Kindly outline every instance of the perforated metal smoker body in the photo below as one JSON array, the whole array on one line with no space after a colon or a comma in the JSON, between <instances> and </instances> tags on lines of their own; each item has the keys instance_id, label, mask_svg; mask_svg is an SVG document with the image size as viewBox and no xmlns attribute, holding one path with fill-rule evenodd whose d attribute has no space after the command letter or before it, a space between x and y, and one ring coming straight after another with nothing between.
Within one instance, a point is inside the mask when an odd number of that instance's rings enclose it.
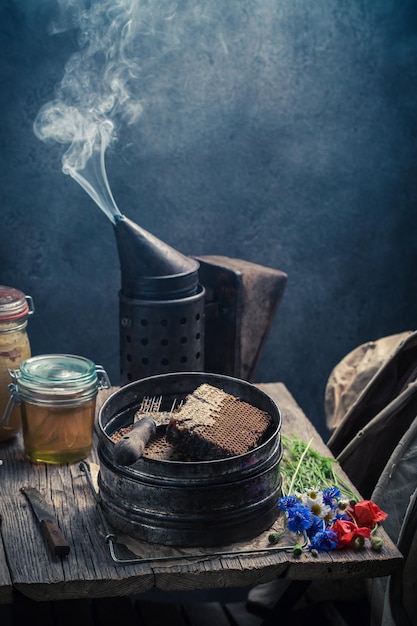
<instances>
[{"instance_id":1,"label":"perforated metal smoker body","mask_svg":"<svg viewBox=\"0 0 417 626\"><path fill-rule=\"evenodd\" d=\"M194 371L199 372L204 370L204 289L200 286L196 294L185 298L169 300L143 300L128 298L121 294L119 300L121 385L126 384L136 380L154 375L177 371Z\"/></svg>"}]
</instances>

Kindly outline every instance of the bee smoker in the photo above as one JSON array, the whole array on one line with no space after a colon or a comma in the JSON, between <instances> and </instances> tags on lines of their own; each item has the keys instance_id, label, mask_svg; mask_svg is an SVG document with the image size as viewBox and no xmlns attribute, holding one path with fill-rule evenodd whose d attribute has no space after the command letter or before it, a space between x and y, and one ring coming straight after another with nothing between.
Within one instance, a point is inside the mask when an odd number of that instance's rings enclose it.
<instances>
[{"instance_id":1,"label":"bee smoker","mask_svg":"<svg viewBox=\"0 0 417 626\"><path fill-rule=\"evenodd\" d=\"M285 272L246 261L220 256L186 257L121 214L114 225L121 271L121 288L119 294L120 349L121 385L150 376L175 372L211 372L252 381L288 279Z\"/></svg>"},{"instance_id":2,"label":"bee smoker","mask_svg":"<svg viewBox=\"0 0 417 626\"><path fill-rule=\"evenodd\" d=\"M205 289L199 282L199 261L183 255L122 215L117 220L114 225L121 270L121 289L119 294L120 350L121 385L153 375L179 371L204 371L204 305Z\"/></svg>"}]
</instances>

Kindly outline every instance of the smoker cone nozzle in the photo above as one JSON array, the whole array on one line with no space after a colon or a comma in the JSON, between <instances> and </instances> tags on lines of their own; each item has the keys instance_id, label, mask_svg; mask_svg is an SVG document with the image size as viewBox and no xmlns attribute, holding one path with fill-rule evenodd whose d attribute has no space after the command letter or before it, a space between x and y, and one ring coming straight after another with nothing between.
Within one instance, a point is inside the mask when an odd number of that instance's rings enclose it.
<instances>
[{"instance_id":1,"label":"smoker cone nozzle","mask_svg":"<svg viewBox=\"0 0 417 626\"><path fill-rule=\"evenodd\" d=\"M124 216L121 216L114 225L120 263L123 295L132 298L155 300L166 300L187 297L196 293L198 289L198 276L199 264L197 260L182 254L157 238Z\"/></svg>"}]
</instances>

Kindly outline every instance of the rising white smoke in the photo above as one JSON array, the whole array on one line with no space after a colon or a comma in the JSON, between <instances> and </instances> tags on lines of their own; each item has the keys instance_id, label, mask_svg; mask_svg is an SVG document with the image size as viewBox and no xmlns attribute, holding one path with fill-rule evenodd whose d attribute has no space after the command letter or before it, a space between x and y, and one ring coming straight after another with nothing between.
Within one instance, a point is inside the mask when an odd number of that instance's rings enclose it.
<instances>
[{"instance_id":1,"label":"rising white smoke","mask_svg":"<svg viewBox=\"0 0 417 626\"><path fill-rule=\"evenodd\" d=\"M134 124L142 112L141 84L145 64L147 73L162 59L167 50L179 45L181 34L190 15L198 22L204 20L204 10L184 11L188 4L187 0L178 3L171 0L90 0L59 0L60 14L51 31L56 33L71 28L78 29L79 51L73 54L67 63L62 81L56 89L55 98L40 109L34 124L34 133L43 141L51 140L68 146L63 157L63 172L72 176L90 195L112 221L119 212L111 193L104 165L104 153L116 137L119 124Z\"/></svg>"}]
</instances>

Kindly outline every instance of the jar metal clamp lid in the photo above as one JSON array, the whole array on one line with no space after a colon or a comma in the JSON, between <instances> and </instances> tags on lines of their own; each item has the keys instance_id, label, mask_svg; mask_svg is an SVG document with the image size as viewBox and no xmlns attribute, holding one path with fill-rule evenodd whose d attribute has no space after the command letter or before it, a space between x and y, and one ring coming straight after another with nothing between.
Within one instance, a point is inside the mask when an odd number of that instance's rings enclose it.
<instances>
[{"instance_id":1,"label":"jar metal clamp lid","mask_svg":"<svg viewBox=\"0 0 417 626\"><path fill-rule=\"evenodd\" d=\"M24 294L23 292L17 289L6 286L0 285L0 323L12 321L34 313L34 305L32 297Z\"/></svg>"},{"instance_id":2,"label":"jar metal clamp lid","mask_svg":"<svg viewBox=\"0 0 417 626\"><path fill-rule=\"evenodd\" d=\"M21 363L19 369L8 371L15 382L9 385L10 399L3 416L3 424L8 422L13 404L18 404L23 400L34 404L76 406L95 396L99 390L110 387L110 380L104 368L83 357L67 354L51 354L33 357Z\"/></svg>"}]
</instances>

